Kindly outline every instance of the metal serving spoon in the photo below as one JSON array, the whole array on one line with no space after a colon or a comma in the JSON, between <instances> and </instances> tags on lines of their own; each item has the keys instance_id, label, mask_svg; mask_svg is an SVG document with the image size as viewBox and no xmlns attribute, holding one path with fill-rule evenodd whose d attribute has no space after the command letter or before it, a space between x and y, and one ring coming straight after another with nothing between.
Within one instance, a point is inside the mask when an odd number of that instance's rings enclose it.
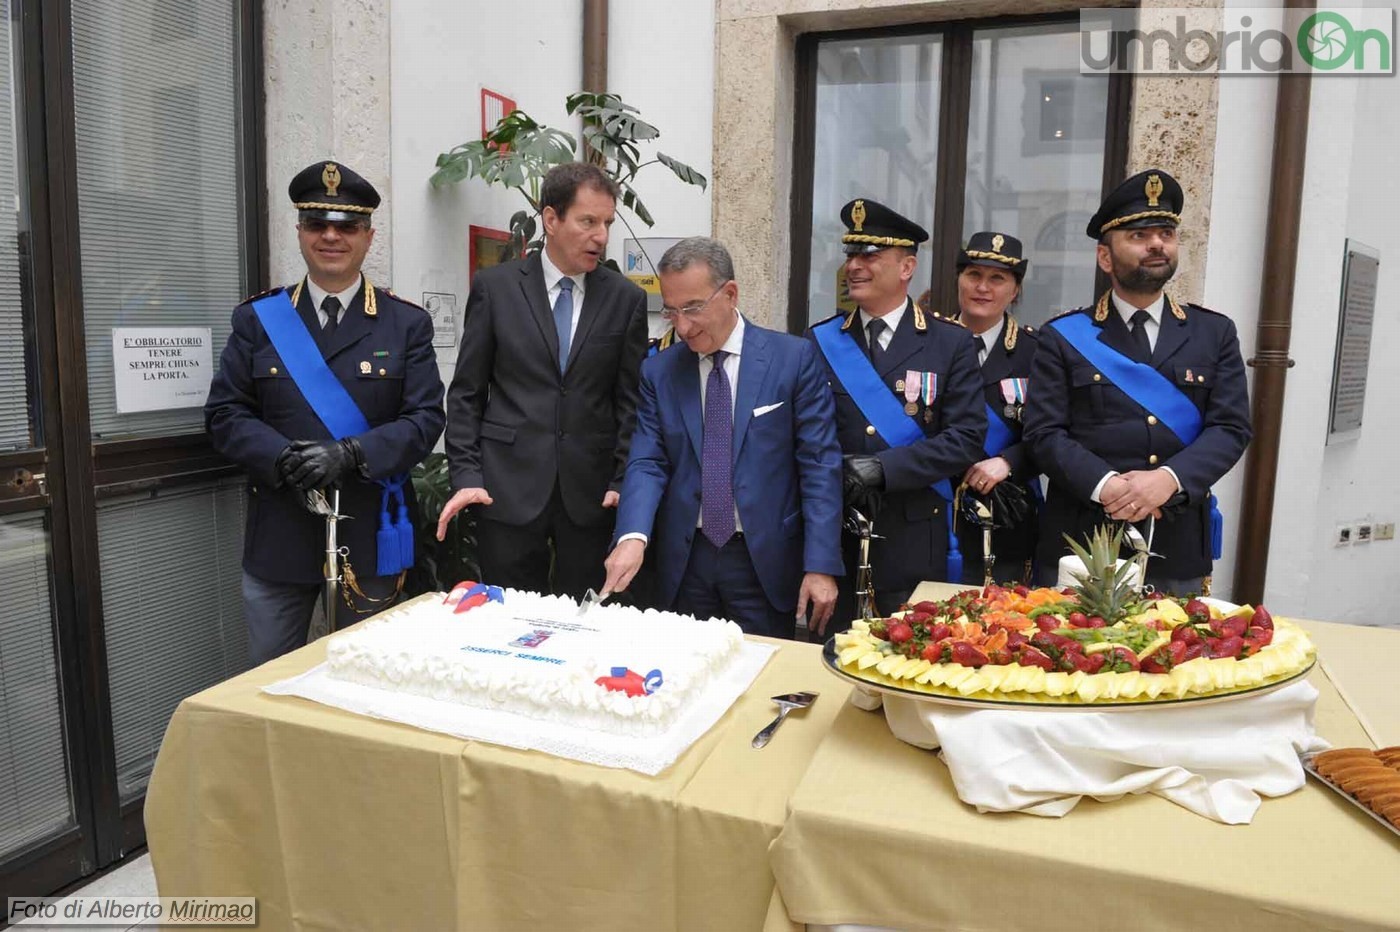
<instances>
[{"instance_id":1,"label":"metal serving spoon","mask_svg":"<svg viewBox=\"0 0 1400 932\"><path fill-rule=\"evenodd\" d=\"M752 741L752 748L762 748L767 745L778 728L793 710L804 709L812 705L818 697L818 692L799 692L771 697L773 701L779 706L779 714L772 722L756 734Z\"/></svg>"}]
</instances>

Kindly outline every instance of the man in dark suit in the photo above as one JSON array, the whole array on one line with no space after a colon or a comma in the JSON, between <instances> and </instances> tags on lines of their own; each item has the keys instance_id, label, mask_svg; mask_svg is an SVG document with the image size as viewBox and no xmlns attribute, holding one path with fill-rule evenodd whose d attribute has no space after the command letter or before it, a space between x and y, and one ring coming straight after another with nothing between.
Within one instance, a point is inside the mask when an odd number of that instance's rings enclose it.
<instances>
[{"instance_id":1,"label":"man in dark suit","mask_svg":"<svg viewBox=\"0 0 1400 932\"><path fill-rule=\"evenodd\" d=\"M205 407L206 425L214 448L249 472L243 587L251 659L258 664L304 644L310 617L325 578L326 526L322 517L309 511L306 493L338 486L341 492L340 512L352 519L339 524L339 543L346 548L355 583L344 587L336 624L343 626L390 605L403 584L400 569L379 576L384 557L402 567L395 554L380 554L377 540L387 483L401 489L408 512L398 521L396 501L389 518L411 536L412 483L393 483L432 450L443 428L442 386L432 345L432 323L426 311L370 284L359 271L374 235L370 215L381 199L371 184L344 165L319 161L296 175L288 190L299 212L298 239L309 274L292 289L275 289L244 302L233 312L232 329ZM278 320L299 333L310 362L327 369L368 424L361 431L337 437L306 398L306 381L285 338L273 339Z\"/></svg>"},{"instance_id":2,"label":"man in dark suit","mask_svg":"<svg viewBox=\"0 0 1400 932\"><path fill-rule=\"evenodd\" d=\"M959 518L959 538L963 561L963 583L980 586L985 580L983 526L968 518L969 511L976 512L969 497L990 507L992 525L993 579L1005 583L1030 582L1029 570L1036 544L1039 471L1022 436L1022 416L1038 334L1018 321L1009 310L1019 299L1028 264L1018 238L991 230L973 234L957 259L959 307L957 318L972 333L977 343L988 431L981 456L962 475L964 503Z\"/></svg>"},{"instance_id":3,"label":"man in dark suit","mask_svg":"<svg viewBox=\"0 0 1400 932\"><path fill-rule=\"evenodd\" d=\"M871 199L856 199L842 208L847 282L857 310L816 325L808 333L821 349L835 396L838 438L842 449L846 502L873 519L876 535L870 550L878 612L886 615L899 609L921 580L961 579L961 568L948 558L957 545L951 513L952 485L979 456L986 429L975 343L966 329L952 319L927 317L907 295L917 264L916 249L929 235L918 225ZM844 586L837 607L837 625L844 629L855 616L855 594L852 586ZM845 554L848 567L857 565L857 542L848 534Z\"/></svg>"},{"instance_id":4,"label":"man in dark suit","mask_svg":"<svg viewBox=\"0 0 1400 932\"><path fill-rule=\"evenodd\" d=\"M596 165L570 163L552 168L541 187L541 201L546 240L541 253L481 271L472 282L456 369L447 396L449 418L445 444L455 493L440 512L438 539L444 538L449 521L465 507L474 506L482 576L491 584L578 597L602 583L602 563L612 536L613 520L635 418L638 371L647 346L645 291L601 264L615 214L618 186Z\"/></svg>"},{"instance_id":5,"label":"man in dark suit","mask_svg":"<svg viewBox=\"0 0 1400 932\"><path fill-rule=\"evenodd\" d=\"M1180 185L1165 171L1153 168L1129 178L1107 197L1086 230L1098 242L1097 262L1112 284L1095 305L1069 312L1044 326L1031 377L1032 389L1025 416L1025 436L1050 483L1038 546L1041 579L1053 581L1059 558L1068 552L1062 535L1081 540L1096 526L1111 521L1139 522L1157 518L1147 580L1162 590L1182 594L1200 590L1218 540L1218 515L1209 489L1239 460L1251 436L1246 379L1235 326L1227 317L1199 306L1179 303L1163 292L1177 267L1177 228L1184 199Z\"/></svg>"},{"instance_id":6,"label":"man in dark suit","mask_svg":"<svg viewBox=\"0 0 1400 932\"><path fill-rule=\"evenodd\" d=\"M813 347L800 339L757 326L740 316L732 260L722 244L714 240L695 236L669 248L658 266L665 313L681 342L647 360L642 369L641 400L617 523L618 544L606 560L605 592L625 590L648 554L656 567L659 605L699 617L724 617L738 622L747 633L792 638L796 617L809 614L809 628L822 631L831 613L842 568L839 549L841 489L831 395Z\"/></svg>"}]
</instances>

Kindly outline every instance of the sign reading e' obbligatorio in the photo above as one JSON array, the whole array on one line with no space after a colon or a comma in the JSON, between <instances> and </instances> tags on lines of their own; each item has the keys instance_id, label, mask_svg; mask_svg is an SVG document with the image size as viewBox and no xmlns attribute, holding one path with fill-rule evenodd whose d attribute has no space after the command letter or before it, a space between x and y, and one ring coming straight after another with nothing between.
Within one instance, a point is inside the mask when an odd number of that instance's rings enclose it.
<instances>
[{"instance_id":1,"label":"sign reading e' obbligatorio","mask_svg":"<svg viewBox=\"0 0 1400 932\"><path fill-rule=\"evenodd\" d=\"M212 376L211 328L144 327L140 328L114 328L112 332L116 406L120 414L202 406L208 394Z\"/></svg>"}]
</instances>

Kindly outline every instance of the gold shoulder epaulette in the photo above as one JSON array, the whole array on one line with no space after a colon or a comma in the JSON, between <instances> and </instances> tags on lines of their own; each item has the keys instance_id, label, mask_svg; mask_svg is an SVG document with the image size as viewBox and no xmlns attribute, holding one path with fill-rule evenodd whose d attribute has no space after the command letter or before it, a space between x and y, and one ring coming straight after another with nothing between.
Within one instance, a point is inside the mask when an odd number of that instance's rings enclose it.
<instances>
[{"instance_id":1,"label":"gold shoulder epaulette","mask_svg":"<svg viewBox=\"0 0 1400 932\"><path fill-rule=\"evenodd\" d=\"M1090 306L1083 306L1066 310L1049 319L1046 323L1052 322L1069 316L1075 314L1089 312L1092 310Z\"/></svg>"},{"instance_id":2,"label":"gold shoulder epaulette","mask_svg":"<svg viewBox=\"0 0 1400 932\"><path fill-rule=\"evenodd\" d=\"M1004 336L1003 341L1006 352L1010 353L1015 349L1020 328L1019 322L1008 312L1005 316L1006 320L1004 330Z\"/></svg>"},{"instance_id":3,"label":"gold shoulder epaulette","mask_svg":"<svg viewBox=\"0 0 1400 932\"><path fill-rule=\"evenodd\" d=\"M245 304L261 299L291 286L275 286L244 298L240 303Z\"/></svg>"},{"instance_id":4,"label":"gold shoulder epaulette","mask_svg":"<svg viewBox=\"0 0 1400 932\"><path fill-rule=\"evenodd\" d=\"M402 303L423 311L427 313L426 309L417 303L396 294L393 290L386 288L381 289L389 296Z\"/></svg>"},{"instance_id":5,"label":"gold shoulder epaulette","mask_svg":"<svg viewBox=\"0 0 1400 932\"><path fill-rule=\"evenodd\" d=\"M853 310L849 312L845 312L845 319L840 329L846 331L850 329L858 316L858 310ZM832 317L841 316L843 312L839 311Z\"/></svg>"},{"instance_id":6,"label":"gold shoulder epaulette","mask_svg":"<svg viewBox=\"0 0 1400 932\"><path fill-rule=\"evenodd\" d=\"M1181 305L1171 296L1167 294L1166 302L1171 312L1178 320L1186 320L1186 315Z\"/></svg>"},{"instance_id":7,"label":"gold shoulder epaulette","mask_svg":"<svg viewBox=\"0 0 1400 932\"><path fill-rule=\"evenodd\" d=\"M966 329L966 325L956 316L946 316L936 312L933 315L935 319L943 323L961 328Z\"/></svg>"},{"instance_id":8,"label":"gold shoulder epaulette","mask_svg":"<svg viewBox=\"0 0 1400 932\"><path fill-rule=\"evenodd\" d=\"M927 328L926 316L922 308L916 302L913 306L913 315L914 327L917 332L925 332Z\"/></svg>"}]
</instances>

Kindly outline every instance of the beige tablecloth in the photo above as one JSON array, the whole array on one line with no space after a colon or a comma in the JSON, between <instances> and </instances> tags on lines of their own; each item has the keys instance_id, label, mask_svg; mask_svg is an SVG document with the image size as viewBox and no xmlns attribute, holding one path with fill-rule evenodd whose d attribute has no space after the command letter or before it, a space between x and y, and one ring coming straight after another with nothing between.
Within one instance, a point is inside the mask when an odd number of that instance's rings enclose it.
<instances>
[{"instance_id":1,"label":"beige tablecloth","mask_svg":"<svg viewBox=\"0 0 1400 932\"><path fill-rule=\"evenodd\" d=\"M308 669L325 657L320 642L185 700L171 721L150 782L146 808L148 842L161 895L256 895L263 929L354 930L727 929L789 930L781 909L769 916L775 894L766 852L784 822L787 800L845 699L821 671L815 645L784 643L746 696L670 769L655 778L452 738L259 691L260 687ZM826 693L811 709L790 718L767 749L752 750L749 739L777 712L768 697L807 688Z\"/></svg>"},{"instance_id":2,"label":"beige tablecloth","mask_svg":"<svg viewBox=\"0 0 1400 932\"><path fill-rule=\"evenodd\" d=\"M1043 929L1130 928L1135 930L1199 928L1281 930L1313 928L1400 929L1400 839L1312 780L1298 793L1265 802L1251 825L1229 826L1211 822L1154 796L1132 796L1105 805L1088 800L1061 820L1018 814L984 815L958 801L946 767L931 754L894 739L882 715L845 706L791 798L789 818L770 855L781 898L792 919L815 924L859 923L909 929ZM1389 698L1396 676L1384 660L1400 650L1400 632L1300 621L1312 633L1332 672L1378 734L1396 742L1400 704ZM1369 745L1368 734L1320 667L1309 677L1319 691L1316 729L1335 745Z\"/></svg>"}]
</instances>

